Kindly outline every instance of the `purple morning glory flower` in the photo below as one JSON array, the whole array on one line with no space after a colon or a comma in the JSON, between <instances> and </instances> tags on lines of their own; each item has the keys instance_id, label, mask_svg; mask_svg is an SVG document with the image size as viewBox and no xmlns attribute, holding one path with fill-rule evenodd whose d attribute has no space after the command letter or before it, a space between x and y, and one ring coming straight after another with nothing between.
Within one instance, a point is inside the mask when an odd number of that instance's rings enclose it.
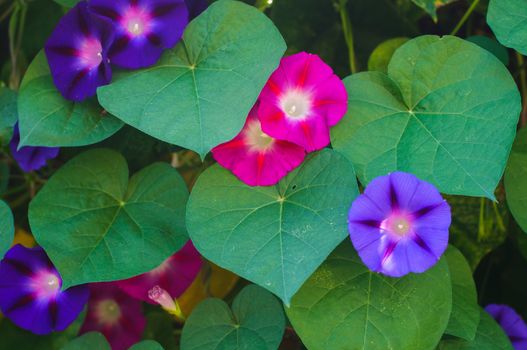
<instances>
[{"instance_id":1,"label":"purple morning glory flower","mask_svg":"<svg viewBox=\"0 0 527 350\"><path fill-rule=\"evenodd\" d=\"M515 350L523 350L527 349L527 325L520 315L518 315L514 309L506 305L494 304L490 304L485 308L486 312L490 314L503 329L509 338Z\"/></svg>"},{"instance_id":2,"label":"purple morning glory flower","mask_svg":"<svg viewBox=\"0 0 527 350\"><path fill-rule=\"evenodd\" d=\"M41 168L47 164L47 160L57 157L60 149L52 147L38 147L28 146L18 149L20 138L18 123L14 127L12 138L10 142L10 148L12 156L24 172L30 172Z\"/></svg>"},{"instance_id":3,"label":"purple morning glory flower","mask_svg":"<svg viewBox=\"0 0 527 350\"><path fill-rule=\"evenodd\" d=\"M358 197L353 203L349 213L349 231L352 242L362 260L369 269L393 277L400 277L410 272L421 273L436 264L448 245L449 229L451 221L451 212L448 204L433 185L419 179L411 174L400 172L395 172L388 175L376 178L368 185L363 194Z\"/></svg>"},{"instance_id":4,"label":"purple morning glory flower","mask_svg":"<svg viewBox=\"0 0 527 350\"><path fill-rule=\"evenodd\" d=\"M61 291L62 279L42 248L27 248L20 245L14 245L6 254L0 265L0 309L4 315L20 327L37 334L47 334L53 331L61 331L67 328L77 317L87 303L89 295L89 289L85 286L77 286Z\"/></svg>"},{"instance_id":5,"label":"purple morning glory flower","mask_svg":"<svg viewBox=\"0 0 527 350\"><path fill-rule=\"evenodd\" d=\"M111 71L107 54L113 40L113 28L111 22L90 12L86 1L81 1L74 7L61 19L45 45L45 50L54 83L65 98L74 101L80 101L95 95L97 87L108 84L111 80Z\"/></svg>"},{"instance_id":6,"label":"purple morning glory flower","mask_svg":"<svg viewBox=\"0 0 527 350\"><path fill-rule=\"evenodd\" d=\"M189 19L192 19L198 16L204 11L208 8L208 4L207 0L185 0L189 13Z\"/></svg>"},{"instance_id":7,"label":"purple morning glory flower","mask_svg":"<svg viewBox=\"0 0 527 350\"><path fill-rule=\"evenodd\" d=\"M112 63L124 68L135 69L152 65L157 62L164 49L172 47L179 41L188 22L188 11L184 0L90 0L90 9L96 13L109 19L113 22L115 31L115 41L110 50L109 56Z\"/></svg>"}]
</instances>

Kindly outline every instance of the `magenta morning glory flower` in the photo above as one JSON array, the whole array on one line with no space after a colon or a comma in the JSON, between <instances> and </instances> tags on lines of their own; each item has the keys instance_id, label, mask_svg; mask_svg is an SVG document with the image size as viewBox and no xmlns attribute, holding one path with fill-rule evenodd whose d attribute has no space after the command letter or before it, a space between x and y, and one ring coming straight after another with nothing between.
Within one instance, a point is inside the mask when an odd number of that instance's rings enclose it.
<instances>
[{"instance_id":1,"label":"magenta morning glory flower","mask_svg":"<svg viewBox=\"0 0 527 350\"><path fill-rule=\"evenodd\" d=\"M275 138L292 142L303 147L308 151L313 151L326 147L330 142L329 127L336 125L347 111L347 93L343 83L333 72L331 68L320 59L317 55L309 54L303 52L283 58L278 68L271 76L260 96L260 104L258 115L265 133Z\"/></svg>"},{"instance_id":2,"label":"magenta morning glory flower","mask_svg":"<svg viewBox=\"0 0 527 350\"><path fill-rule=\"evenodd\" d=\"M134 69L149 66L157 62L164 49L172 47L179 41L188 22L188 11L184 0L90 0L90 9L99 15L107 17L113 22L115 30L115 41L110 50L109 56L112 63L124 68Z\"/></svg>"},{"instance_id":3,"label":"magenta morning glory flower","mask_svg":"<svg viewBox=\"0 0 527 350\"><path fill-rule=\"evenodd\" d=\"M29 172L38 170L47 164L47 160L57 157L60 149L53 147L38 147L28 146L18 149L20 138L18 123L16 123L13 132L13 136L10 142L10 148L12 156L24 172Z\"/></svg>"},{"instance_id":4,"label":"magenta morning glory flower","mask_svg":"<svg viewBox=\"0 0 527 350\"><path fill-rule=\"evenodd\" d=\"M111 80L111 72L107 55L109 48L113 41L113 30L111 22L90 12L86 1L81 1L62 18L52 33L45 46L45 50L54 83L63 96L67 99L75 101L81 101L96 94L97 87L108 84Z\"/></svg>"},{"instance_id":5,"label":"magenta morning glory flower","mask_svg":"<svg viewBox=\"0 0 527 350\"><path fill-rule=\"evenodd\" d=\"M4 258L0 263L0 309L4 315L20 327L40 335L47 334L53 331L61 331L67 328L77 317L84 307L88 299L89 293L87 286L77 286L61 291L62 279L42 248L26 248L21 245L14 245L6 254Z\"/></svg>"},{"instance_id":6,"label":"magenta morning glory flower","mask_svg":"<svg viewBox=\"0 0 527 350\"><path fill-rule=\"evenodd\" d=\"M245 125L239 134L233 139L212 149L213 156L220 165L230 170L242 181L251 186L267 186L274 185L292 170L301 164L305 156L305 152L302 147L290 142L278 140L271 137L262 131L261 124L257 117L257 106L254 106L248 117Z\"/></svg>"},{"instance_id":7,"label":"magenta morning glory flower","mask_svg":"<svg viewBox=\"0 0 527 350\"><path fill-rule=\"evenodd\" d=\"M514 309L506 305L495 304L491 304L484 308L496 321L503 329L509 338L515 350L523 350L527 349L527 325L520 315L518 315Z\"/></svg>"},{"instance_id":8,"label":"magenta morning glory flower","mask_svg":"<svg viewBox=\"0 0 527 350\"><path fill-rule=\"evenodd\" d=\"M400 277L411 272L420 273L425 271L436 264L448 245L449 229L451 221L451 212L448 204L433 185L419 179L411 174L400 172L395 172L388 175L379 177L371 181L363 193L353 203L349 212L349 230L351 239L354 246L365 265L371 270L393 277Z\"/></svg>"},{"instance_id":9,"label":"magenta morning glory flower","mask_svg":"<svg viewBox=\"0 0 527 350\"><path fill-rule=\"evenodd\" d=\"M138 300L131 298L125 293L114 283L95 283L90 285L91 294L88 304L88 309L86 317L79 334L82 334L93 331L101 332L106 338L110 344L113 350L126 350L141 339L146 324L146 320L142 311L142 303Z\"/></svg>"},{"instance_id":10,"label":"magenta morning glory flower","mask_svg":"<svg viewBox=\"0 0 527 350\"><path fill-rule=\"evenodd\" d=\"M201 268L202 260L200 255L190 240L179 251L166 260L157 268L149 272L129 279L116 282L119 287L132 297L154 304L156 303L149 297L149 292L153 287L158 286L168 292L172 298L178 298L192 283L198 274Z\"/></svg>"}]
</instances>

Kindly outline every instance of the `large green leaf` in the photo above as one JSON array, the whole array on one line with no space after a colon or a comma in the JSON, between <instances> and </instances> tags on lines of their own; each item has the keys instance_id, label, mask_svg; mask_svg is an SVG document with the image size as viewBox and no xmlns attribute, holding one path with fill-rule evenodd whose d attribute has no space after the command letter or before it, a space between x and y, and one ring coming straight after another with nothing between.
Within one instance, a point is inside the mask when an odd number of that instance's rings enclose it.
<instances>
[{"instance_id":1,"label":"large green leaf","mask_svg":"<svg viewBox=\"0 0 527 350\"><path fill-rule=\"evenodd\" d=\"M111 85L99 88L98 95L100 103L109 111L127 123L158 139L196 151L203 158L211 148L232 138L240 131L251 108L271 73L277 66L286 48L281 35L268 18L253 7L236 1L220 0L211 5L206 11L188 25L181 42L173 50L168 50L157 64L147 69L124 73L118 76Z\"/></svg>"},{"instance_id":2,"label":"large green leaf","mask_svg":"<svg viewBox=\"0 0 527 350\"><path fill-rule=\"evenodd\" d=\"M274 296L265 290L255 285L248 285L235 298L232 305L232 311L223 300L215 298L206 299L196 307L184 325L181 341L181 350L250 350L276 350L281 342L285 326L285 318L282 306Z\"/></svg>"},{"instance_id":3,"label":"large green leaf","mask_svg":"<svg viewBox=\"0 0 527 350\"><path fill-rule=\"evenodd\" d=\"M514 81L502 63L490 53L476 45L455 37L422 36L408 42L396 51L389 65L387 75L379 72L369 72L356 74L344 80L349 96L349 110L342 122L332 129L332 141L335 149L341 152L351 159L362 183L366 184L375 177L396 170L411 172L423 179L435 184L442 192L494 198L494 190L502 175L512 143L521 107L519 92Z\"/></svg>"},{"instance_id":4,"label":"large green leaf","mask_svg":"<svg viewBox=\"0 0 527 350\"><path fill-rule=\"evenodd\" d=\"M0 261L4 255L11 246L13 242L15 229L14 224L13 216L11 210L8 205L4 202L0 200Z\"/></svg>"},{"instance_id":5,"label":"large green leaf","mask_svg":"<svg viewBox=\"0 0 527 350\"><path fill-rule=\"evenodd\" d=\"M196 248L209 260L250 280L275 293L287 304L301 285L347 235L347 212L358 191L357 185L352 165L342 156L331 150L324 150L311 156L296 170L280 181L277 185L268 187L250 187L241 182L228 171L216 165L205 171L199 178L192 191L187 210L187 228Z\"/></svg>"},{"instance_id":6,"label":"large green leaf","mask_svg":"<svg viewBox=\"0 0 527 350\"><path fill-rule=\"evenodd\" d=\"M527 130L525 128L519 131L514 144L505 175L505 181L506 197L509 208L518 223L525 233L527 230Z\"/></svg>"},{"instance_id":7,"label":"large green leaf","mask_svg":"<svg viewBox=\"0 0 527 350\"><path fill-rule=\"evenodd\" d=\"M445 254L446 260L448 264L451 277L452 289L452 309L449 322L447 327L445 333L468 340L474 340L479 323L480 315L480 308L478 304L476 286L472 276L472 272L468 263L460 251L453 246L449 246Z\"/></svg>"},{"instance_id":8,"label":"large green leaf","mask_svg":"<svg viewBox=\"0 0 527 350\"><path fill-rule=\"evenodd\" d=\"M441 342L436 350L512 350L513 348L508 338L499 325L494 320L491 316L482 309L480 309L480 319L475 339L472 341L468 341L461 339L446 339Z\"/></svg>"},{"instance_id":9,"label":"large green leaf","mask_svg":"<svg viewBox=\"0 0 527 350\"><path fill-rule=\"evenodd\" d=\"M293 298L291 307L286 310L289 319L305 345L311 350L342 349L382 350L389 349L420 350L434 349L447 325L451 309L452 291L447 263L442 259L433 268L422 274L410 274L400 278L391 278L372 272L365 267L349 241L339 246L320 268L316 271Z\"/></svg>"},{"instance_id":10,"label":"large green leaf","mask_svg":"<svg viewBox=\"0 0 527 350\"><path fill-rule=\"evenodd\" d=\"M73 340L61 349L64 350L90 350L94 349L101 350L111 350L111 347L106 339L101 333L97 332L91 332L84 334Z\"/></svg>"},{"instance_id":11,"label":"large green leaf","mask_svg":"<svg viewBox=\"0 0 527 350\"><path fill-rule=\"evenodd\" d=\"M90 99L81 103L77 103L64 99L55 86L52 79L44 52L42 50L31 64L23 79L18 99L19 124L21 137L20 145L29 146L81 146L96 143L110 136L119 130L124 125L121 121L107 113L99 106L95 98Z\"/></svg>"},{"instance_id":12,"label":"large green leaf","mask_svg":"<svg viewBox=\"0 0 527 350\"><path fill-rule=\"evenodd\" d=\"M64 288L77 284L124 279L153 269L181 247L187 240L184 222L185 209L188 193L185 184L175 169L164 163L155 163L137 173L128 181L128 170L125 159L118 153L110 150L98 149L85 152L70 161L54 174L30 204L29 219L33 233L37 241L45 250L61 274Z\"/></svg>"},{"instance_id":13,"label":"large green leaf","mask_svg":"<svg viewBox=\"0 0 527 350\"><path fill-rule=\"evenodd\" d=\"M388 68L389 63L392 57L396 50L410 39L405 37L396 37L383 42L377 46L370 56L368 63L368 70L373 71L378 71L386 73Z\"/></svg>"},{"instance_id":14,"label":"large green leaf","mask_svg":"<svg viewBox=\"0 0 527 350\"><path fill-rule=\"evenodd\" d=\"M130 346L129 350L164 350L162 346L157 342L152 340L145 340L144 341L134 344L131 348Z\"/></svg>"},{"instance_id":15,"label":"large green leaf","mask_svg":"<svg viewBox=\"0 0 527 350\"><path fill-rule=\"evenodd\" d=\"M527 3L523 0L490 0L487 15L487 21L499 42L505 46L516 50L525 55L527 54Z\"/></svg>"}]
</instances>

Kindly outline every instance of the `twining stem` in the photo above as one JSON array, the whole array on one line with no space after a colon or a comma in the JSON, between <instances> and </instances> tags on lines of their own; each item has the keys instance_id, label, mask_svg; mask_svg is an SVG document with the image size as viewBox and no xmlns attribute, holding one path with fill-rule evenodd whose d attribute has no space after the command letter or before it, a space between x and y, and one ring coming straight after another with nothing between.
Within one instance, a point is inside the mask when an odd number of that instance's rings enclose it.
<instances>
[{"instance_id":1,"label":"twining stem","mask_svg":"<svg viewBox=\"0 0 527 350\"><path fill-rule=\"evenodd\" d=\"M468 19L477 6L479 4L480 0L474 0L470 7L468 9L463 16L454 29L452 30L451 35L456 35L458 32Z\"/></svg>"},{"instance_id":2,"label":"twining stem","mask_svg":"<svg viewBox=\"0 0 527 350\"><path fill-rule=\"evenodd\" d=\"M522 108L520 120L519 124L520 128L526 127L527 123L527 73L525 67L525 62L524 57L520 53L516 52L517 62L519 69L520 86L522 98Z\"/></svg>"},{"instance_id":3,"label":"twining stem","mask_svg":"<svg viewBox=\"0 0 527 350\"><path fill-rule=\"evenodd\" d=\"M358 70L355 53L354 46L354 40L352 26L347 10L346 6L347 0L339 0L338 8L341 20L342 27L346 43L348 48L349 64L351 73L356 73Z\"/></svg>"},{"instance_id":4,"label":"twining stem","mask_svg":"<svg viewBox=\"0 0 527 350\"><path fill-rule=\"evenodd\" d=\"M17 64L20 53L26 18L27 10L27 5L23 2L17 2L11 17L8 30L9 42L9 47L12 67L11 65L10 87L15 90L17 90L20 82L19 68Z\"/></svg>"}]
</instances>

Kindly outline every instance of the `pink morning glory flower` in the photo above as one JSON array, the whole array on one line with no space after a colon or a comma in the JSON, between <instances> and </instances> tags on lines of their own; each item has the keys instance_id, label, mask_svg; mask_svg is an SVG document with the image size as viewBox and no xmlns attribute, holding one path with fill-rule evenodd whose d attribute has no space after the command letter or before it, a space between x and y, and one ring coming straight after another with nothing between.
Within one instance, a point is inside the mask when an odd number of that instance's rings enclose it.
<instances>
[{"instance_id":1,"label":"pink morning glory flower","mask_svg":"<svg viewBox=\"0 0 527 350\"><path fill-rule=\"evenodd\" d=\"M112 63L123 68L135 69L155 64L160 57L164 49L172 47L179 41L188 22L189 15L185 0L90 0L90 9L96 13L111 20L115 29L115 41L110 50L109 56Z\"/></svg>"},{"instance_id":2,"label":"pink morning glory flower","mask_svg":"<svg viewBox=\"0 0 527 350\"><path fill-rule=\"evenodd\" d=\"M157 268L149 272L129 279L116 282L121 289L131 296L140 300L155 304L155 303L149 296L149 292L153 287L158 286L166 291L174 298L178 298L192 283L198 274L201 268L202 260L200 255L190 240L179 251L166 260Z\"/></svg>"},{"instance_id":3,"label":"pink morning glory flower","mask_svg":"<svg viewBox=\"0 0 527 350\"><path fill-rule=\"evenodd\" d=\"M449 205L433 185L419 179L411 174L400 172L395 172L388 175L379 177L370 182L363 193L353 203L349 212L349 229L351 241L365 265L371 270L393 277L400 277L409 273L422 273L436 264L448 245L449 229L451 222L451 213Z\"/></svg>"},{"instance_id":4,"label":"pink morning glory flower","mask_svg":"<svg viewBox=\"0 0 527 350\"><path fill-rule=\"evenodd\" d=\"M79 334L95 331L102 333L106 338L110 344L113 350L126 350L141 339L146 324L146 320L142 311L142 304L139 300L132 298L125 293L114 283L95 283L90 285L91 294L88 304L88 309L86 317Z\"/></svg>"},{"instance_id":5,"label":"pink morning glory flower","mask_svg":"<svg viewBox=\"0 0 527 350\"><path fill-rule=\"evenodd\" d=\"M230 170L242 181L251 186L268 186L273 185L280 181L285 175L301 164L305 156L305 152L303 148L293 143L276 139L270 136L262 130L260 122L257 117L257 106L255 106L250 113L244 126L240 133L233 139L212 149L213 156L220 165Z\"/></svg>"},{"instance_id":6,"label":"pink morning glory flower","mask_svg":"<svg viewBox=\"0 0 527 350\"><path fill-rule=\"evenodd\" d=\"M283 58L278 68L271 76L260 96L260 104L258 115L264 132L277 139L289 141L304 147L308 151L313 151L324 148L330 143L329 127L336 125L347 111L347 93L343 83L333 72L331 68L316 55L302 52L288 57Z\"/></svg>"},{"instance_id":7,"label":"pink morning glory flower","mask_svg":"<svg viewBox=\"0 0 527 350\"><path fill-rule=\"evenodd\" d=\"M515 350L523 350L527 349L527 325L520 315L512 308L506 305L495 304L491 304L485 307L486 312L490 314L503 329L509 338Z\"/></svg>"},{"instance_id":8,"label":"pink morning glory flower","mask_svg":"<svg viewBox=\"0 0 527 350\"><path fill-rule=\"evenodd\" d=\"M14 245L6 254L0 264L0 309L4 315L20 327L40 335L47 334L52 332L65 330L77 317L83 309L88 299L89 291L88 286L77 286L61 291L62 279L42 248L27 248L20 245Z\"/></svg>"},{"instance_id":9,"label":"pink morning glory flower","mask_svg":"<svg viewBox=\"0 0 527 350\"><path fill-rule=\"evenodd\" d=\"M45 51L54 83L63 96L67 99L75 101L80 101L95 95L97 87L108 84L111 80L111 72L107 55L109 48L113 41L113 30L111 22L93 14L88 9L87 1L81 1L62 18L52 33L45 46Z\"/></svg>"}]
</instances>

